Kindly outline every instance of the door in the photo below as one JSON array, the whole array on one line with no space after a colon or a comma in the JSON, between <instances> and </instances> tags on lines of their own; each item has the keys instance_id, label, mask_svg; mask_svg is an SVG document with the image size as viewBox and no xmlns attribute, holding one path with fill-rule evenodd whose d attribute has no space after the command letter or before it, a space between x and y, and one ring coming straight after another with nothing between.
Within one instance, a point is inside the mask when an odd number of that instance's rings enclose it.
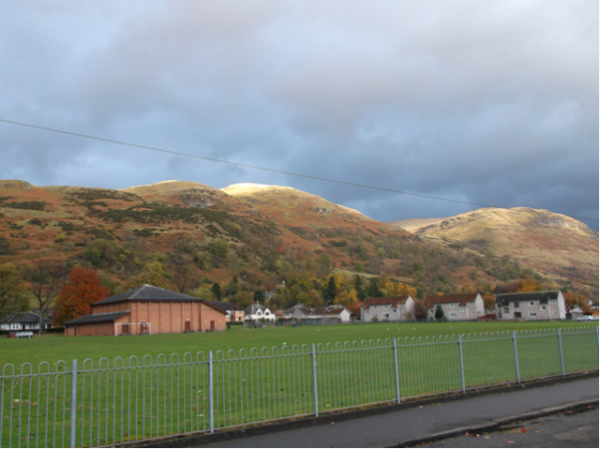
<instances>
[{"instance_id":1,"label":"door","mask_svg":"<svg viewBox=\"0 0 600 449\"><path fill-rule=\"evenodd\" d=\"M210 323L210 331L214 331L215 329L215 323L216 322L212 321Z\"/></svg>"},{"instance_id":2,"label":"door","mask_svg":"<svg viewBox=\"0 0 600 449\"><path fill-rule=\"evenodd\" d=\"M129 324L123 324L122 327L122 334L124 335L128 335L130 333Z\"/></svg>"},{"instance_id":3,"label":"door","mask_svg":"<svg viewBox=\"0 0 600 449\"><path fill-rule=\"evenodd\" d=\"M191 324L189 320L184 322L184 332L191 332Z\"/></svg>"},{"instance_id":4,"label":"door","mask_svg":"<svg viewBox=\"0 0 600 449\"><path fill-rule=\"evenodd\" d=\"M143 334L147 334L148 328L147 323L143 322L141 325L141 329L140 333Z\"/></svg>"}]
</instances>

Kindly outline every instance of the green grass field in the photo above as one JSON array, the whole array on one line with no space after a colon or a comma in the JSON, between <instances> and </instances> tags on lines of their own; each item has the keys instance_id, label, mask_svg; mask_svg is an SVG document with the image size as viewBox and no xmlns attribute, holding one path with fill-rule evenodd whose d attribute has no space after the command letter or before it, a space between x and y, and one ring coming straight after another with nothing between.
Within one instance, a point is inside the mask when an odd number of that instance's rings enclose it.
<instances>
[{"instance_id":1,"label":"green grass field","mask_svg":"<svg viewBox=\"0 0 600 449\"><path fill-rule=\"evenodd\" d=\"M28 362L34 365L44 361L51 363L61 360L69 362L73 359L83 360L89 358L96 361L103 357L111 360L118 356L125 357L163 354L168 356L174 353L180 354L224 350L222 351L279 346L285 343L289 346L295 345L383 339L477 333L514 331L574 327L582 326L573 322L507 322L475 322L449 323L389 323L293 327L254 329L246 329L234 327L227 331L211 333L169 334L145 336L111 337L65 337L61 335L51 334L30 339L14 339L0 338L0 368L7 363L18 365Z\"/></svg>"},{"instance_id":2,"label":"green grass field","mask_svg":"<svg viewBox=\"0 0 600 449\"><path fill-rule=\"evenodd\" d=\"M394 401L398 394L403 400L456 391L467 389L515 382L517 373L512 335L506 331L518 330L518 358L521 380L560 375L562 370L558 334L550 329L561 328L565 373L595 370L598 366L597 336L594 326L569 323L390 323L253 329L233 328L229 332L120 337L64 337L57 334L28 340L0 339L0 366L5 365L4 377L0 377L0 446L61 447L69 444L71 419L71 359L78 359L76 422L76 446L100 446L208 430L210 413L208 352L213 351L213 404L214 424L217 429L314 414L315 405L313 368L317 373L318 407L320 413ZM310 347L313 342L316 348L314 369ZM464 335L460 346L456 334Z\"/></svg>"}]
</instances>

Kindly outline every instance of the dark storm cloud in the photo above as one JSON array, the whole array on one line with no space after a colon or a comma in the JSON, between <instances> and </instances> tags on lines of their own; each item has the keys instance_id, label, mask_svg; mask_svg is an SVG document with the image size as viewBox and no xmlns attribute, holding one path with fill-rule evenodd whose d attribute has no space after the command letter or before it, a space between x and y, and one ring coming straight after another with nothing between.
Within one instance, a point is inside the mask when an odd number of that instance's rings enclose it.
<instances>
[{"instance_id":1,"label":"dark storm cloud","mask_svg":"<svg viewBox=\"0 0 600 449\"><path fill-rule=\"evenodd\" d=\"M135 2L41 1L19 2L0 0L0 117L259 166L456 199L509 207L526 206L577 216L598 217L598 6L596 1L378 1L139 1ZM290 185L355 208L379 220L443 216L469 211L468 206L355 188L127 148L0 124L2 140L0 178L21 178L36 184L71 184L119 188L171 179L191 180L219 187L238 182ZM586 222L598 230L598 222Z\"/></svg>"}]
</instances>

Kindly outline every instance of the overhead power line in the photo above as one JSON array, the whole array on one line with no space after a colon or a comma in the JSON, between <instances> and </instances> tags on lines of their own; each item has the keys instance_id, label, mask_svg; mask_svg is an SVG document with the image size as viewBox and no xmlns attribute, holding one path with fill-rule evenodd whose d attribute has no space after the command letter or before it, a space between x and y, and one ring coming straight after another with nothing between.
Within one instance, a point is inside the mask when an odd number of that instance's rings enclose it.
<instances>
[{"instance_id":1,"label":"overhead power line","mask_svg":"<svg viewBox=\"0 0 600 449\"><path fill-rule=\"evenodd\" d=\"M317 176L298 173L234 162L186 153L111 139L79 133L31 124L13 121L0 118L0 122L46 131L109 143L141 149L214 162L252 169L308 179L367 189L431 199L448 202L491 208L511 209L507 207L440 197L435 196L380 187L346 181L336 180ZM592 220L599 221L599 218L583 217L571 217L581 220Z\"/></svg>"}]
</instances>

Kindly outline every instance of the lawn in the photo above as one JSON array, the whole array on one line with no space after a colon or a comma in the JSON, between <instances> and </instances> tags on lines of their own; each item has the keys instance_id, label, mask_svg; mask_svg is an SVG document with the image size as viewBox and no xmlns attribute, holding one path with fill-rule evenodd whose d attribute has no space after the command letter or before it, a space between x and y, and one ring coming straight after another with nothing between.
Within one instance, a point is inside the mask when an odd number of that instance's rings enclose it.
<instances>
[{"instance_id":1,"label":"lawn","mask_svg":"<svg viewBox=\"0 0 600 449\"><path fill-rule=\"evenodd\" d=\"M534 323L391 323L252 329L235 328L217 333L116 337L65 337L54 334L28 340L0 339L0 367L7 363L0 386L0 445L60 447L70 444L71 411L76 410L76 446L98 446L208 430L212 412L216 429L313 414L364 406L516 381L517 371L511 330L518 331L518 359L521 380L560 375L562 371L559 340L563 350L565 373L598 369L597 338L593 326L571 323L544 322ZM71 396L72 378L70 372L72 359L78 359L77 406L72 409ZM210 407L208 351L213 351L213 408ZM554 328L563 328L560 341ZM316 350L313 357L311 346L314 342ZM456 334L462 334L460 345Z\"/></svg>"},{"instance_id":2,"label":"lawn","mask_svg":"<svg viewBox=\"0 0 600 449\"><path fill-rule=\"evenodd\" d=\"M118 356L125 358L132 356L180 354L223 350L222 351L280 346L285 343L289 346L296 345L368 340L449 335L456 334L466 334L560 328L582 326L578 323L570 322L477 322L449 323L390 323L314 326L255 329L244 329L240 327L233 327L228 331L212 333L168 334L145 336L107 337L64 337L55 333L29 339L14 339L0 338L0 369L4 364L11 363L17 366L28 361L34 366L44 361L52 364L60 360L69 362L73 359L83 360L87 358L97 361L104 356L110 360Z\"/></svg>"}]
</instances>

